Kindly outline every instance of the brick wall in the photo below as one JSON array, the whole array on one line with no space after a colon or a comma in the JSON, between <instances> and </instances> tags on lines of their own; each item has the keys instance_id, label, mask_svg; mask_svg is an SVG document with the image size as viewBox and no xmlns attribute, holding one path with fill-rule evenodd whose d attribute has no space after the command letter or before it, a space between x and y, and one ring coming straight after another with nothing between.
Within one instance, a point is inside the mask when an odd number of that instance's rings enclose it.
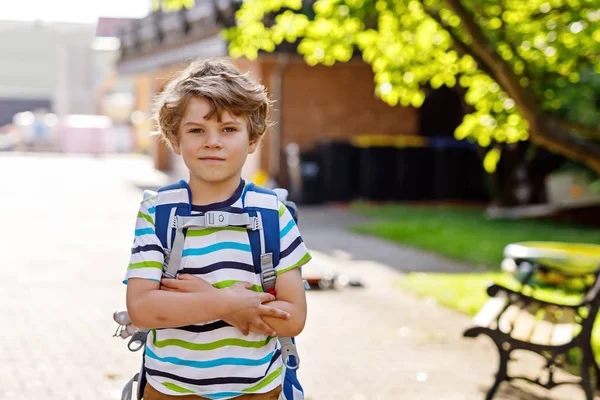
<instances>
[{"instance_id":1,"label":"brick wall","mask_svg":"<svg viewBox=\"0 0 600 400\"><path fill-rule=\"evenodd\" d=\"M292 56L283 68L282 78L281 99L277 98L273 77L277 69L276 57L264 56L261 59L261 69L262 81L276 101L274 117L281 111L279 127L271 130L264 141L261 165L269 171L273 171L274 153L271 149L272 138L280 129L281 169L280 178L285 181L285 172L283 150L288 143L295 142L300 146L301 151L312 149L321 141L332 139L346 140L357 135L379 134L394 135L418 135L419 127L418 111L411 107L391 107L375 96L374 91L373 73L370 66L360 61L336 64L331 67L321 66L309 67L300 57Z\"/></svg>"},{"instance_id":2,"label":"brick wall","mask_svg":"<svg viewBox=\"0 0 600 400\"><path fill-rule=\"evenodd\" d=\"M418 114L415 108L391 107L375 97L373 75L370 66L359 62L337 64L332 67L319 66L311 67L305 64L293 62L286 67L283 78L282 109L282 145L292 142L298 143L302 149L312 148L317 140L326 139L346 139L356 135L377 134L395 135L410 134L418 134Z\"/></svg>"}]
</instances>

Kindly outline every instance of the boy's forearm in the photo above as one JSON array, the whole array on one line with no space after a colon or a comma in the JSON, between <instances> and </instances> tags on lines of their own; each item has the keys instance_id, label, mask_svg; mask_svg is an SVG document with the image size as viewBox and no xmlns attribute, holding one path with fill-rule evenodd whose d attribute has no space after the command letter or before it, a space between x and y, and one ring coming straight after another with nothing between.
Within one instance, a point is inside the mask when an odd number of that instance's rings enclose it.
<instances>
[{"instance_id":1,"label":"boy's forearm","mask_svg":"<svg viewBox=\"0 0 600 400\"><path fill-rule=\"evenodd\" d=\"M225 313L225 305L219 290L216 289L204 292L183 293L159 290L151 290L128 304L128 312L133 325L139 328L171 328L207 322L220 319Z\"/></svg>"},{"instance_id":2,"label":"boy's forearm","mask_svg":"<svg viewBox=\"0 0 600 400\"><path fill-rule=\"evenodd\" d=\"M285 301L277 300L265 304L282 310L288 312L290 315L290 319L288 320L266 316L263 317L263 321L273 328L277 332L277 336L290 337L296 336L301 333L304 328L306 317L306 312L292 303Z\"/></svg>"}]
</instances>

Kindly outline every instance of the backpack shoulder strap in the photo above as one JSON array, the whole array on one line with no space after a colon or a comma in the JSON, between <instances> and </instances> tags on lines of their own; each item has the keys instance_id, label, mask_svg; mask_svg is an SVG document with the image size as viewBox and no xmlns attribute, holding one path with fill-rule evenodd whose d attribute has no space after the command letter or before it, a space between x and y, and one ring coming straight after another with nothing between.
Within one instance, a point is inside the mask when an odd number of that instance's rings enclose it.
<instances>
[{"instance_id":1,"label":"backpack shoulder strap","mask_svg":"<svg viewBox=\"0 0 600 400\"><path fill-rule=\"evenodd\" d=\"M184 180L160 188L157 195L155 215L155 230L158 237L165 252L165 259L163 267L163 274L174 277L180 265L182 249L174 249L175 245L183 246L183 240L176 240L177 230L173 223L175 216L191 216L191 198L189 186Z\"/></svg>"},{"instance_id":2,"label":"backpack shoulder strap","mask_svg":"<svg viewBox=\"0 0 600 400\"><path fill-rule=\"evenodd\" d=\"M274 291L276 278L275 267L279 264L280 248L279 217L279 201L276 193L270 190L263 188L252 183L247 183L243 195L243 200L244 211L251 215L259 218L261 227L259 230L248 230L248 232L253 259L253 264L255 268L255 272L261 274L262 285L264 291L269 292Z\"/></svg>"},{"instance_id":3,"label":"backpack shoulder strap","mask_svg":"<svg viewBox=\"0 0 600 400\"><path fill-rule=\"evenodd\" d=\"M191 215L190 190L186 181L182 180L181 181L168 185L158 189L158 194L156 202L155 219L155 227L156 233L164 249L170 250L173 242L175 233L170 225L170 221L174 215L182 215L186 216Z\"/></svg>"}]
</instances>

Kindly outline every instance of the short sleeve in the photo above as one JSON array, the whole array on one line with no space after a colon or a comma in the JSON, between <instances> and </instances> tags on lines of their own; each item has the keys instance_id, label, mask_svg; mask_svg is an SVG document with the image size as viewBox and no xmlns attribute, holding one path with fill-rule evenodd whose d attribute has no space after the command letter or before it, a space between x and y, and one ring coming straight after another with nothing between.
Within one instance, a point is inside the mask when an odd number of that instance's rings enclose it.
<instances>
[{"instance_id":1,"label":"short sleeve","mask_svg":"<svg viewBox=\"0 0 600 400\"><path fill-rule=\"evenodd\" d=\"M129 278L140 278L152 280L160 282L162 275L162 271L164 259L164 251L155 231L155 210L156 196L152 196L142 201L139 208L136 221L134 242L131 251L131 255L124 282L126 284Z\"/></svg>"},{"instance_id":2,"label":"short sleeve","mask_svg":"<svg viewBox=\"0 0 600 400\"><path fill-rule=\"evenodd\" d=\"M300 267L310 261L311 257L302 238L299 230L290 212L284 204L280 202L279 205L280 244L280 260L279 264L276 268L276 274L280 275L290 270Z\"/></svg>"}]
</instances>

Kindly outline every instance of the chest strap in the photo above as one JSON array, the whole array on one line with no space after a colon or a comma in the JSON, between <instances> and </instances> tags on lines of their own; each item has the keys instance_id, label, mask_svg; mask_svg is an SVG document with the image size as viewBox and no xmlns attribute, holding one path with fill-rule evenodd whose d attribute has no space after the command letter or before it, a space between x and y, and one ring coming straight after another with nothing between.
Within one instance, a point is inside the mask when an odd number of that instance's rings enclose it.
<instances>
[{"instance_id":1,"label":"chest strap","mask_svg":"<svg viewBox=\"0 0 600 400\"><path fill-rule=\"evenodd\" d=\"M165 258L165 266L163 269L163 277L175 278L180 266L185 242L185 230L189 228L205 229L230 226L239 227L244 227L250 230L259 230L262 232L262 224L260 216L252 216L247 213L240 214L218 211L209 211L202 215L183 216L179 215L174 215L170 218L169 227L175 231L175 237L170 251Z\"/></svg>"}]
</instances>

